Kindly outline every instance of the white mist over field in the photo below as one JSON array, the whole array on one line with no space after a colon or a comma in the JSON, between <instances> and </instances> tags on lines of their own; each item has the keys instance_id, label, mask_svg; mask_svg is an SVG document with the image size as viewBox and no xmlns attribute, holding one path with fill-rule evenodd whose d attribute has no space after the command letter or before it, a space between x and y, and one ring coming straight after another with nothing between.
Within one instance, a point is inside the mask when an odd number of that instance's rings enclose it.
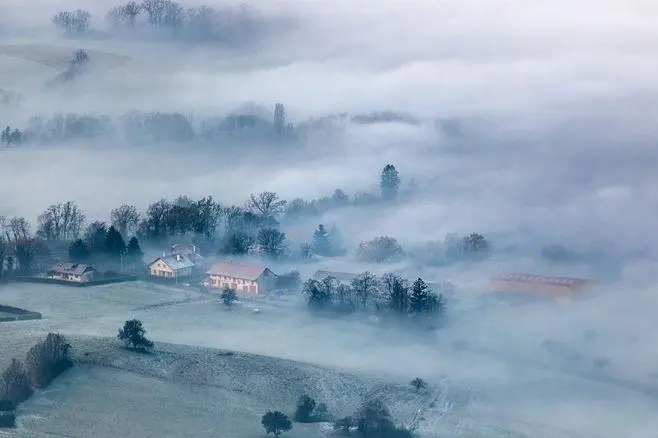
<instances>
[{"instance_id":1,"label":"white mist over field","mask_svg":"<svg viewBox=\"0 0 658 438\"><path fill-rule=\"evenodd\" d=\"M142 319L156 342L231 349L396 379L403 384L419 374L438 387L445 378L459 394L474 394L471 407L427 410L419 436L528 437L652 437L658 428L653 415L658 404L658 321L654 315L658 237L654 231L658 202L658 84L654 77L658 67L658 5L644 0L554 1L471 0L327 2L251 1L244 8L262 24L236 37L249 43L197 43L110 36L103 18L113 2L29 1L8 0L0 8L0 126L27 129L37 115L46 120L58 113L103 116L116 120L131 112L180 112L199 130L205 120L235 113L256 114L271 121L275 103L284 102L289 123L308 126L302 142L290 147L262 138L248 145L224 141L127 141L123 134L0 146L0 216L25 216L35 228L38 215L54 202L75 201L91 220L108 220L111 209L128 202L142 210L161 198L212 196L223 205L242 205L250 194L268 190L287 200L329 197L338 187L347 193L378 192L380 172L390 162L399 170L404 191L414 189L414 196L394 209L342 208L287 228L288 235L308 240L319 222L338 227L350 252L345 257L296 267L305 279L318 269L382 274L397 269L407 277L454 283L456 291L449 301L449 324L421 340L346 322L318 321L288 304L269 303L266 313L257 317L245 310L231 314L200 296L192 303L145 309L149 305L185 299L178 290L151 290L142 283L62 292L68 299L55 302L44 285L0 285L0 303L42 312L44 321L0 323L0 365L29 348L32 337L56 330L74 338L112 337L123 320L136 316ZM395 237L406 250L444 239L445 234L479 232L491 240L495 253L487 261L436 268L404 261L392 266L356 263L352 253L360 241L384 235ZM511 306L501 303L481 304L490 276L506 270L597 279L599 287L579 300ZM91 12L91 33L85 37L64 37L49 21L56 12L81 8ZM90 59L86 73L56 88L45 85L66 68L76 49L86 49ZM131 387L125 375L106 375L91 366L70 379L117 382L109 392L119 405L122 389ZM550 263L539 256L547 245L560 245L581 256L572 263ZM356 123L349 117L387 111L409 116L414 122ZM81 434L51 426L69 421L66 413L50 411L48 429L26 419L25 430ZM57 404L70 407L89 390L56 385ZM31 400L25 408L29 418L49 409L47 401ZM153 406L170 395L190 390L158 387ZM592 365L599 359L610 362L604 375ZM212 3L204 4L235 9L239 2ZM192 428L201 436L217 425ZM204 394L197 403L222 403ZM143 412L166 421L168 413ZM260 432L234 430L237 438ZM249 409L268 410L251 399ZM187 8L205 2L180 1Z\"/></svg>"}]
</instances>

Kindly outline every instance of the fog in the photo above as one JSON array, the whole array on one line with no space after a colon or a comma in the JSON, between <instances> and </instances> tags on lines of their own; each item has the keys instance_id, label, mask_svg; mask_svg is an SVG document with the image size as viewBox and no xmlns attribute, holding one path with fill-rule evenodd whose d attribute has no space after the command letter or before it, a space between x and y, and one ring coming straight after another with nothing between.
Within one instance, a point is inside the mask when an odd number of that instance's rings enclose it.
<instances>
[{"instance_id":1,"label":"fog","mask_svg":"<svg viewBox=\"0 0 658 438\"><path fill-rule=\"evenodd\" d=\"M610 380L593 390L590 402L571 401L570 412L601 402L595 418L617 434L596 431L602 436L648 437L652 432L636 425L650 417L639 405L615 416L615 403L604 401L621 387L639 393L654 391L658 363L655 267L658 256L654 220L658 205L657 165L658 87L654 77L658 66L658 6L643 0L554 1L464 0L348 2L249 1L244 26L222 41L185 40L149 34L113 34L103 19L112 2L36 1L8 1L0 14L0 90L23 97L0 104L0 125L27 130L35 115L47 120L59 113L110 117L116 133L0 146L0 215L25 216L35 227L37 216L52 203L75 200L89 220L108 220L111 209L128 202L142 210L161 198L212 196L224 205L242 205L251 193L270 190L287 200L329 197L338 187L352 196L359 192L379 193L380 170L389 162L397 166L404 190L413 188L413 195L393 208L348 207L282 226L295 243L310 239L318 222L340 229L348 255L301 267L303 277L321 268L349 272L398 270L408 277L451 282L457 290L449 301L450 323L430 336L436 351L424 352L425 344L403 347L406 339L376 348L341 338L326 347L333 355L313 347L313 336L302 337L285 349L241 337L211 340L210 332L186 330L174 334L156 322L155 340L234 348L326 364L375 370L433 372L438 361L442 374L474 384L483 380L513 387L523 381L523 372L547 371L565 380L556 386L568 391L570 377L587 375L594 359L610 360ZM235 113L256 115L270 122L277 102L285 103L287 121L304 132L292 145L261 136L248 141L194 139L186 142L131 139L120 119L130 112L182 113L198 133L206 120ZM481 232L493 244L494 254L485 261L432 268L407 259L393 265L357 264L352 254L360 241L384 235L395 237L407 252L452 233ZM507 271L592 278L600 284L580 300L517 307L496 303L481 307L490 276ZM87 9L92 15L90 32L66 37L51 24L51 17L60 10ZM89 55L89 68L71 81L52 87L46 84L64 71L75 50L83 48ZM357 123L349 117L388 111L411 117L417 122ZM560 245L579 255L574 262L550 262L539 255L547 245ZM275 333L294 339L308 316L286 319ZM536 404L522 406L525 411L538 410L554 396L544 387L535 389ZM72 333L98 335L102 330L82 322L64 328ZM462 358L452 345L466 341L478 358ZM231 10L238 2L208 2L179 2L187 8L203 3ZM546 340L559 344L561 353L546 352ZM572 431L586 428L571 418ZM568 408L554 402L554 413ZM562 421L557 413L546 422ZM394 363L404 353L405 363ZM280 269L296 267L282 262Z\"/></svg>"}]
</instances>

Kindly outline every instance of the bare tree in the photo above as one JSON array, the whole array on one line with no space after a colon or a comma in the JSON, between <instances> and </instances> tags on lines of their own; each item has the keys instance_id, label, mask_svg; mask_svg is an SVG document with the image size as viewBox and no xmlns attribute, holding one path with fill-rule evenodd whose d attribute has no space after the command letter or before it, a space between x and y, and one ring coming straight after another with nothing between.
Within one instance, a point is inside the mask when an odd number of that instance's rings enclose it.
<instances>
[{"instance_id":1,"label":"bare tree","mask_svg":"<svg viewBox=\"0 0 658 438\"><path fill-rule=\"evenodd\" d=\"M16 406L29 398L32 394L32 389L26 368L21 360L13 359L10 365L2 374L2 381L0 381L0 400L9 400L13 406Z\"/></svg>"},{"instance_id":2,"label":"bare tree","mask_svg":"<svg viewBox=\"0 0 658 438\"><path fill-rule=\"evenodd\" d=\"M379 283L376 276L367 271L360 274L352 280L351 285L353 291L360 302L361 307L363 310L367 309L368 303L371 299L373 297L377 295L379 290Z\"/></svg>"},{"instance_id":3,"label":"bare tree","mask_svg":"<svg viewBox=\"0 0 658 438\"><path fill-rule=\"evenodd\" d=\"M38 218L38 226L37 235L46 240L53 240L68 241L77 239L79 235L85 220L85 216L73 201L68 201L64 203L54 204L47 208Z\"/></svg>"},{"instance_id":4,"label":"bare tree","mask_svg":"<svg viewBox=\"0 0 658 438\"><path fill-rule=\"evenodd\" d=\"M135 232L139 223L140 217L136 207L132 205L124 204L119 207L111 211L111 224L125 237Z\"/></svg>"},{"instance_id":5,"label":"bare tree","mask_svg":"<svg viewBox=\"0 0 658 438\"><path fill-rule=\"evenodd\" d=\"M144 0L140 7L148 13L148 21L151 26L158 27L163 27L165 26L175 28L181 25L185 16L183 8L178 3L171 0Z\"/></svg>"},{"instance_id":6,"label":"bare tree","mask_svg":"<svg viewBox=\"0 0 658 438\"><path fill-rule=\"evenodd\" d=\"M280 200L277 194L274 192L265 191L257 195L252 194L247 202L247 209L253 213L266 218L273 218L282 213L287 203L285 200Z\"/></svg>"},{"instance_id":7,"label":"bare tree","mask_svg":"<svg viewBox=\"0 0 658 438\"><path fill-rule=\"evenodd\" d=\"M115 27L124 26L131 28L135 27L136 20L142 9L142 6L132 0L124 5L114 7L109 10L106 16L106 20Z\"/></svg>"},{"instance_id":8,"label":"bare tree","mask_svg":"<svg viewBox=\"0 0 658 438\"><path fill-rule=\"evenodd\" d=\"M30 234L30 226L28 221L23 217L12 217L9 221L9 233L10 231L14 241L21 239L27 239Z\"/></svg>"}]
</instances>

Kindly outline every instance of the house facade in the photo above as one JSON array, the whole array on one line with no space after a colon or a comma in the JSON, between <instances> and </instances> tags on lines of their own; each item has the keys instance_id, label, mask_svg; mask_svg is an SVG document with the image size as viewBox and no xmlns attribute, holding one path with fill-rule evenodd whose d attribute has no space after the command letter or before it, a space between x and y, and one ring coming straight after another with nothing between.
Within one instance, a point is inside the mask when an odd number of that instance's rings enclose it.
<instances>
[{"instance_id":1,"label":"house facade","mask_svg":"<svg viewBox=\"0 0 658 438\"><path fill-rule=\"evenodd\" d=\"M207 277L204 283L208 288L221 289L229 288L234 290L238 293L244 295L254 296L266 294L274 290L275 286L276 275L267 267L261 266L241 264L230 262L217 262L206 272Z\"/></svg>"},{"instance_id":2,"label":"house facade","mask_svg":"<svg viewBox=\"0 0 658 438\"><path fill-rule=\"evenodd\" d=\"M96 269L89 265L69 262L60 262L51 267L47 272L47 277L49 278L77 282L87 282L95 280L99 277L99 273Z\"/></svg>"},{"instance_id":3,"label":"house facade","mask_svg":"<svg viewBox=\"0 0 658 438\"><path fill-rule=\"evenodd\" d=\"M182 254L172 254L170 255L164 255L157 258L148 264L148 271L151 276L166 278L184 278L192 276L193 267L196 265L188 257Z\"/></svg>"}]
</instances>

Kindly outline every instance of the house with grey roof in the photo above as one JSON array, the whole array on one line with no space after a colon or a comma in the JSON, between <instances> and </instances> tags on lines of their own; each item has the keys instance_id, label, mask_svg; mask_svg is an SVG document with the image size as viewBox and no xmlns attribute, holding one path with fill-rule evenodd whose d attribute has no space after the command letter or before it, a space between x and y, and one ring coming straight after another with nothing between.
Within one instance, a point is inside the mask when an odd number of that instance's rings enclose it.
<instances>
[{"instance_id":1,"label":"house with grey roof","mask_svg":"<svg viewBox=\"0 0 658 438\"><path fill-rule=\"evenodd\" d=\"M151 276L166 278L184 278L192 276L194 266L195 266L194 262L184 254L172 254L170 255L164 255L157 258L148 264L148 271Z\"/></svg>"},{"instance_id":2,"label":"house with grey roof","mask_svg":"<svg viewBox=\"0 0 658 438\"><path fill-rule=\"evenodd\" d=\"M69 262L59 262L51 267L46 274L48 278L50 278L75 282L87 282L92 281L99 277L99 273L96 269L89 265L85 264Z\"/></svg>"}]
</instances>

